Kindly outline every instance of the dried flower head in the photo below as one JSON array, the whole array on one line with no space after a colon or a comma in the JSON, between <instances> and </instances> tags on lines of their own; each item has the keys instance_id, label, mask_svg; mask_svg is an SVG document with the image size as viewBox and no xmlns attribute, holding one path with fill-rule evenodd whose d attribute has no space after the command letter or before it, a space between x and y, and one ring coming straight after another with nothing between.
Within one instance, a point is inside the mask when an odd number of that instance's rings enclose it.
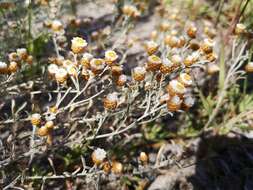
<instances>
[{"instance_id":1,"label":"dried flower head","mask_svg":"<svg viewBox=\"0 0 253 190\"><path fill-rule=\"evenodd\" d=\"M67 72L70 76L77 77L78 74L76 66L72 65L68 65L66 68Z\"/></svg>"},{"instance_id":2,"label":"dried flower head","mask_svg":"<svg viewBox=\"0 0 253 190\"><path fill-rule=\"evenodd\" d=\"M110 162L107 161L103 163L103 171L108 174L111 170L111 166Z\"/></svg>"},{"instance_id":3,"label":"dried flower head","mask_svg":"<svg viewBox=\"0 0 253 190\"><path fill-rule=\"evenodd\" d=\"M182 104L182 108L185 110L187 110L193 106L195 102L194 98L190 97L192 96L188 96L186 97L185 97Z\"/></svg>"},{"instance_id":4,"label":"dried flower head","mask_svg":"<svg viewBox=\"0 0 253 190\"><path fill-rule=\"evenodd\" d=\"M105 60L108 65L112 65L118 58L118 56L116 52L112 50L109 50L105 52Z\"/></svg>"},{"instance_id":5,"label":"dried flower head","mask_svg":"<svg viewBox=\"0 0 253 190\"><path fill-rule=\"evenodd\" d=\"M210 53L206 55L205 54L205 58L210 62L213 62L217 60L218 57L217 54L216 54L213 52Z\"/></svg>"},{"instance_id":6,"label":"dried flower head","mask_svg":"<svg viewBox=\"0 0 253 190\"><path fill-rule=\"evenodd\" d=\"M183 47L186 43L186 40L184 36L180 36L179 38L178 47L179 48Z\"/></svg>"},{"instance_id":7,"label":"dried flower head","mask_svg":"<svg viewBox=\"0 0 253 190\"><path fill-rule=\"evenodd\" d=\"M123 67L120 65L114 65L112 66L111 67L111 71L113 76L117 76L121 75L123 71Z\"/></svg>"},{"instance_id":8,"label":"dried flower head","mask_svg":"<svg viewBox=\"0 0 253 190\"><path fill-rule=\"evenodd\" d=\"M202 44L201 43L201 48L204 53L208 54L212 52L213 50L214 45L214 41L210 39L206 38L206 40L205 38Z\"/></svg>"},{"instance_id":9,"label":"dried flower head","mask_svg":"<svg viewBox=\"0 0 253 190\"><path fill-rule=\"evenodd\" d=\"M147 66L148 70L155 71L159 70L160 66L161 66L162 62L161 58L155 55L152 55L148 57Z\"/></svg>"},{"instance_id":10,"label":"dried flower head","mask_svg":"<svg viewBox=\"0 0 253 190\"><path fill-rule=\"evenodd\" d=\"M184 61L184 65L188 67L192 65L198 61L200 56L199 52L193 52L192 54L187 56Z\"/></svg>"},{"instance_id":11,"label":"dried flower head","mask_svg":"<svg viewBox=\"0 0 253 190\"><path fill-rule=\"evenodd\" d=\"M166 58L167 59L164 59L161 65L160 69L161 73L165 74L169 74L170 73L174 70L175 66L175 64L173 64L170 60Z\"/></svg>"},{"instance_id":12,"label":"dried flower head","mask_svg":"<svg viewBox=\"0 0 253 190\"><path fill-rule=\"evenodd\" d=\"M216 30L213 28L207 26L204 28L204 32L209 38L213 39L216 35Z\"/></svg>"},{"instance_id":13,"label":"dried flower head","mask_svg":"<svg viewBox=\"0 0 253 190\"><path fill-rule=\"evenodd\" d=\"M135 81L143 81L145 79L146 69L144 67L138 66L139 67L135 67L132 72L132 76Z\"/></svg>"},{"instance_id":14,"label":"dried flower head","mask_svg":"<svg viewBox=\"0 0 253 190\"><path fill-rule=\"evenodd\" d=\"M177 80L173 80L171 81L170 81L166 88L168 93L172 96L176 95L180 96L184 96L183 95L186 91L186 89L184 85Z\"/></svg>"},{"instance_id":15,"label":"dried flower head","mask_svg":"<svg viewBox=\"0 0 253 190\"><path fill-rule=\"evenodd\" d=\"M157 52L157 51L159 47L159 46L156 42L152 41L147 41L149 42L146 42L145 46L146 52L150 55L151 55Z\"/></svg>"},{"instance_id":16,"label":"dried flower head","mask_svg":"<svg viewBox=\"0 0 253 190\"><path fill-rule=\"evenodd\" d=\"M168 35L164 38L166 39L164 40L166 45L168 45L172 48L175 48L179 46L180 41L176 36L172 35Z\"/></svg>"},{"instance_id":17,"label":"dried flower head","mask_svg":"<svg viewBox=\"0 0 253 190\"><path fill-rule=\"evenodd\" d=\"M31 124L35 126L38 126L41 122L41 115L39 113L35 113L31 115Z\"/></svg>"},{"instance_id":18,"label":"dried flower head","mask_svg":"<svg viewBox=\"0 0 253 190\"><path fill-rule=\"evenodd\" d=\"M83 66L87 68L90 68L90 62L93 58L93 55L89 53L84 53L80 61Z\"/></svg>"},{"instance_id":19,"label":"dried flower head","mask_svg":"<svg viewBox=\"0 0 253 190\"><path fill-rule=\"evenodd\" d=\"M55 32L58 32L63 29L63 25L61 21L57 20L53 20L55 21L52 21L51 25L51 29Z\"/></svg>"},{"instance_id":20,"label":"dried flower head","mask_svg":"<svg viewBox=\"0 0 253 190\"><path fill-rule=\"evenodd\" d=\"M8 65L4 62L0 62L0 74L6 74L8 70Z\"/></svg>"},{"instance_id":21,"label":"dried flower head","mask_svg":"<svg viewBox=\"0 0 253 190\"><path fill-rule=\"evenodd\" d=\"M136 17L140 16L140 13L136 7L132 5L124 5L122 9L123 14L130 17Z\"/></svg>"},{"instance_id":22,"label":"dried flower head","mask_svg":"<svg viewBox=\"0 0 253 190\"><path fill-rule=\"evenodd\" d=\"M176 66L174 67L179 67L183 61L182 57L180 55L176 54L175 54L173 55L172 55L171 59L172 63Z\"/></svg>"},{"instance_id":23,"label":"dried flower head","mask_svg":"<svg viewBox=\"0 0 253 190\"><path fill-rule=\"evenodd\" d=\"M54 122L52 121L48 121L45 123L45 127L46 127L50 130L52 130L54 127Z\"/></svg>"},{"instance_id":24,"label":"dried flower head","mask_svg":"<svg viewBox=\"0 0 253 190\"><path fill-rule=\"evenodd\" d=\"M54 77L58 69L58 66L55 64L50 64L48 67L48 72L50 76Z\"/></svg>"},{"instance_id":25,"label":"dried flower head","mask_svg":"<svg viewBox=\"0 0 253 190\"><path fill-rule=\"evenodd\" d=\"M106 65L105 66L105 62L104 59L101 59L93 58L90 63L90 67L92 71L94 74L98 74L102 72L104 69Z\"/></svg>"},{"instance_id":26,"label":"dried flower head","mask_svg":"<svg viewBox=\"0 0 253 190\"><path fill-rule=\"evenodd\" d=\"M179 96L176 95L174 96L167 102L167 106L168 110L172 112L177 111L180 109L182 102L182 101Z\"/></svg>"},{"instance_id":27,"label":"dried flower head","mask_svg":"<svg viewBox=\"0 0 253 190\"><path fill-rule=\"evenodd\" d=\"M188 27L187 30L187 35L191 38L196 38L197 30L197 28L193 25L192 25Z\"/></svg>"},{"instance_id":28,"label":"dried flower head","mask_svg":"<svg viewBox=\"0 0 253 190\"><path fill-rule=\"evenodd\" d=\"M240 23L238 23L235 28L235 34L238 35L245 33L246 33L246 26L244 24Z\"/></svg>"},{"instance_id":29,"label":"dried flower head","mask_svg":"<svg viewBox=\"0 0 253 190\"><path fill-rule=\"evenodd\" d=\"M190 75L186 73L181 73L178 79L179 82L183 84L183 85L187 87L192 85L192 79Z\"/></svg>"},{"instance_id":30,"label":"dried flower head","mask_svg":"<svg viewBox=\"0 0 253 190\"><path fill-rule=\"evenodd\" d=\"M71 41L71 50L76 54L84 52L84 51L88 44L87 44L86 40L83 39L79 37L74 37Z\"/></svg>"},{"instance_id":31,"label":"dried flower head","mask_svg":"<svg viewBox=\"0 0 253 190\"><path fill-rule=\"evenodd\" d=\"M16 50L17 54L21 60L26 60L28 56L27 49L25 48L20 48Z\"/></svg>"},{"instance_id":32,"label":"dried flower head","mask_svg":"<svg viewBox=\"0 0 253 190\"><path fill-rule=\"evenodd\" d=\"M92 157L92 160L94 164L98 165L102 163L106 157L106 151L104 149L98 148L95 150L94 150L91 157Z\"/></svg>"},{"instance_id":33,"label":"dried flower head","mask_svg":"<svg viewBox=\"0 0 253 190\"><path fill-rule=\"evenodd\" d=\"M104 97L104 107L109 110L112 110L116 108L118 103L118 98L117 93L111 93L107 95L105 99Z\"/></svg>"},{"instance_id":34,"label":"dried flower head","mask_svg":"<svg viewBox=\"0 0 253 190\"><path fill-rule=\"evenodd\" d=\"M55 75L56 81L60 83L63 83L67 80L68 76L68 72L63 68L59 68L56 72Z\"/></svg>"},{"instance_id":35,"label":"dried flower head","mask_svg":"<svg viewBox=\"0 0 253 190\"><path fill-rule=\"evenodd\" d=\"M196 39L192 39L190 42L189 46L191 50L192 49L194 51L196 51L200 49L200 44L198 40Z\"/></svg>"},{"instance_id":36,"label":"dried flower head","mask_svg":"<svg viewBox=\"0 0 253 190\"><path fill-rule=\"evenodd\" d=\"M123 74L121 75L117 78L116 83L118 86L124 86L126 84L127 80L127 76Z\"/></svg>"},{"instance_id":37,"label":"dried flower head","mask_svg":"<svg viewBox=\"0 0 253 190\"><path fill-rule=\"evenodd\" d=\"M11 63L11 61L18 62L20 61L20 58L16 52L11 52L13 53L8 54L8 58Z\"/></svg>"}]
</instances>

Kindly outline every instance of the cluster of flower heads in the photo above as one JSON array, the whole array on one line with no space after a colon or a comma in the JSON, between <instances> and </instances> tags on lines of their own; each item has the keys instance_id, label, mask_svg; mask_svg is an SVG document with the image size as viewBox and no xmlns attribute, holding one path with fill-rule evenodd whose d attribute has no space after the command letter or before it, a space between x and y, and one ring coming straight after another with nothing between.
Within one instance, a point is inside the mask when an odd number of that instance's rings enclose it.
<instances>
[{"instance_id":1,"label":"cluster of flower heads","mask_svg":"<svg viewBox=\"0 0 253 190\"><path fill-rule=\"evenodd\" d=\"M151 37L153 39L145 44L145 48L148 55L146 65L135 67L132 71L132 81L139 82L144 81L148 73L155 73L158 77L162 75L166 76L177 71L184 70L187 72L182 72L179 76L171 81L168 85L166 99L169 111L176 111L182 108L187 109L193 105L194 101L192 97L186 92L188 92L187 88L191 86L192 80L189 71L192 65L198 62L214 62L216 59L216 55L213 51L214 43L213 38L215 34L206 31L206 33L209 37L200 42L197 39L197 29L194 25L190 25L186 31L186 35L177 36L177 32L173 31L165 36L162 43L164 43L167 49L163 50L169 52L165 55L158 56L162 53L159 50L161 45L155 42L157 37L156 32L152 32ZM114 50L106 50L103 58L96 58L91 54L85 51L87 49L88 43L82 38L78 37L74 37L71 42L71 49L74 56L74 60L66 59L62 57L58 57L50 60L52 62L48 67L49 75L59 83L65 83L69 77L77 78L81 74L85 80L87 80L101 74L107 67L110 70L115 82L119 86L124 86L129 79L129 77L124 74L122 65L118 64L118 59L119 57ZM104 101L104 108L112 110L118 106L118 100L117 93L112 93L107 95ZM166 23L162 23L159 29L163 32L167 32L170 26ZM184 49L184 51L189 50L187 53L181 53L179 52Z\"/></svg>"},{"instance_id":2,"label":"cluster of flower heads","mask_svg":"<svg viewBox=\"0 0 253 190\"><path fill-rule=\"evenodd\" d=\"M41 137L47 137L47 142L48 144L52 144L52 140L53 136L52 137L52 132L55 127L55 125L53 121L51 120L47 121L43 121L42 118L42 117L39 113L35 113L31 115L30 121L33 126L36 127L37 135Z\"/></svg>"},{"instance_id":3,"label":"cluster of flower heads","mask_svg":"<svg viewBox=\"0 0 253 190\"><path fill-rule=\"evenodd\" d=\"M15 51L17 52L13 52L9 54L8 55L8 63L4 62L0 62L0 74L10 74L15 73L20 69L22 65L26 63L28 64L32 64L33 60L33 56L28 54L27 49L23 48L20 48Z\"/></svg>"},{"instance_id":4,"label":"cluster of flower heads","mask_svg":"<svg viewBox=\"0 0 253 190\"><path fill-rule=\"evenodd\" d=\"M194 100L188 92L189 92L188 88L192 85L192 78L190 74L190 70L192 65L198 63L211 63L213 64L217 57L213 50L214 45L214 41L213 39L215 35L214 32L207 29L205 31L207 37L201 41L197 38L198 36L198 31L196 26L192 24L186 28L186 35L178 36L178 32L175 30L169 30L170 26L168 22L163 22L159 27L159 31L153 31L151 34L151 41L148 41L145 45L145 49L148 55L148 57L145 65L134 68L132 73L134 81L143 81L145 78L147 72L151 72L157 74L157 76L168 76L173 73L180 71L181 73L170 81L166 88L167 93L161 98L161 103L167 102L168 110L172 112L181 109L187 109L194 105ZM159 32L165 34L163 39L159 39L158 37ZM162 43L166 47L162 49ZM160 40L160 44L156 42Z\"/></svg>"},{"instance_id":5,"label":"cluster of flower heads","mask_svg":"<svg viewBox=\"0 0 253 190\"><path fill-rule=\"evenodd\" d=\"M87 80L92 77L94 77L102 73L106 67L109 67L113 76L120 76L123 71L122 65L116 63L118 56L116 52L112 50L106 51L104 58L96 58L91 54L84 51L88 47L87 41L79 37L74 37L71 42L71 49L73 53L77 59L72 60L68 59L64 59L63 57L59 57L51 60L52 63L48 66L48 71L51 77L53 77L57 82L61 83L65 83L69 77L78 77L79 72L85 80ZM119 85L123 85L124 81L121 80L125 77L120 77Z\"/></svg>"},{"instance_id":6,"label":"cluster of flower heads","mask_svg":"<svg viewBox=\"0 0 253 190\"><path fill-rule=\"evenodd\" d=\"M248 32L246 26L244 24L240 23L238 23L235 28L235 29L234 33L239 36L246 34ZM249 73L253 73L253 62L251 61L252 62L248 62L245 67L245 71Z\"/></svg>"},{"instance_id":7,"label":"cluster of flower heads","mask_svg":"<svg viewBox=\"0 0 253 190\"><path fill-rule=\"evenodd\" d=\"M44 26L50 30L53 34L57 44L61 47L66 47L67 44L66 43L67 39L65 35L65 32L63 23L59 20L55 19L56 20L48 20L44 21Z\"/></svg>"},{"instance_id":8,"label":"cluster of flower heads","mask_svg":"<svg viewBox=\"0 0 253 190\"><path fill-rule=\"evenodd\" d=\"M121 174L124 170L123 164L120 162L115 160L111 161L110 160L107 156L107 154L105 150L101 148L96 148L91 155L92 161L96 167L101 168L102 168L105 173L109 173L111 172L115 174ZM148 163L149 159L148 155L144 152L140 152L138 159L143 165L146 165Z\"/></svg>"}]
</instances>

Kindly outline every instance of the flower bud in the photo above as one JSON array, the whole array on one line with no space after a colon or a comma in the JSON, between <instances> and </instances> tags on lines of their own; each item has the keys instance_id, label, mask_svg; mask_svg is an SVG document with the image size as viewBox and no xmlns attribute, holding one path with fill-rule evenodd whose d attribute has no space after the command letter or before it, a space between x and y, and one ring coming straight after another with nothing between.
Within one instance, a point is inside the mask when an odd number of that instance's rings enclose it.
<instances>
[{"instance_id":1,"label":"flower bud","mask_svg":"<svg viewBox=\"0 0 253 190\"><path fill-rule=\"evenodd\" d=\"M49 129L47 127L43 126L39 128L37 132L38 135L42 137L47 136L49 133Z\"/></svg>"},{"instance_id":2,"label":"flower bud","mask_svg":"<svg viewBox=\"0 0 253 190\"><path fill-rule=\"evenodd\" d=\"M149 159L147 154L145 152L141 152L139 156L140 161L144 163L147 163Z\"/></svg>"},{"instance_id":3,"label":"flower bud","mask_svg":"<svg viewBox=\"0 0 253 190\"><path fill-rule=\"evenodd\" d=\"M54 127L54 122L52 121L47 121L45 125L45 127L46 127L50 130L52 130Z\"/></svg>"},{"instance_id":4,"label":"flower bud","mask_svg":"<svg viewBox=\"0 0 253 190\"><path fill-rule=\"evenodd\" d=\"M112 169L111 169L113 173L117 174L121 174L123 170L123 166L120 162L114 161L112 163Z\"/></svg>"},{"instance_id":5,"label":"flower bud","mask_svg":"<svg viewBox=\"0 0 253 190\"><path fill-rule=\"evenodd\" d=\"M11 62L10 63L8 67L8 71L12 73L13 73L17 72L18 68L18 63L13 61Z\"/></svg>"},{"instance_id":6,"label":"flower bud","mask_svg":"<svg viewBox=\"0 0 253 190\"><path fill-rule=\"evenodd\" d=\"M111 170L111 164L107 161L103 163L103 171L108 174Z\"/></svg>"},{"instance_id":7,"label":"flower bud","mask_svg":"<svg viewBox=\"0 0 253 190\"><path fill-rule=\"evenodd\" d=\"M169 30L170 26L171 25L167 22L162 22L160 25L160 30L163 32L165 32Z\"/></svg>"},{"instance_id":8,"label":"flower bud","mask_svg":"<svg viewBox=\"0 0 253 190\"><path fill-rule=\"evenodd\" d=\"M253 72L253 62L249 62L245 67L246 72L251 73Z\"/></svg>"}]
</instances>

